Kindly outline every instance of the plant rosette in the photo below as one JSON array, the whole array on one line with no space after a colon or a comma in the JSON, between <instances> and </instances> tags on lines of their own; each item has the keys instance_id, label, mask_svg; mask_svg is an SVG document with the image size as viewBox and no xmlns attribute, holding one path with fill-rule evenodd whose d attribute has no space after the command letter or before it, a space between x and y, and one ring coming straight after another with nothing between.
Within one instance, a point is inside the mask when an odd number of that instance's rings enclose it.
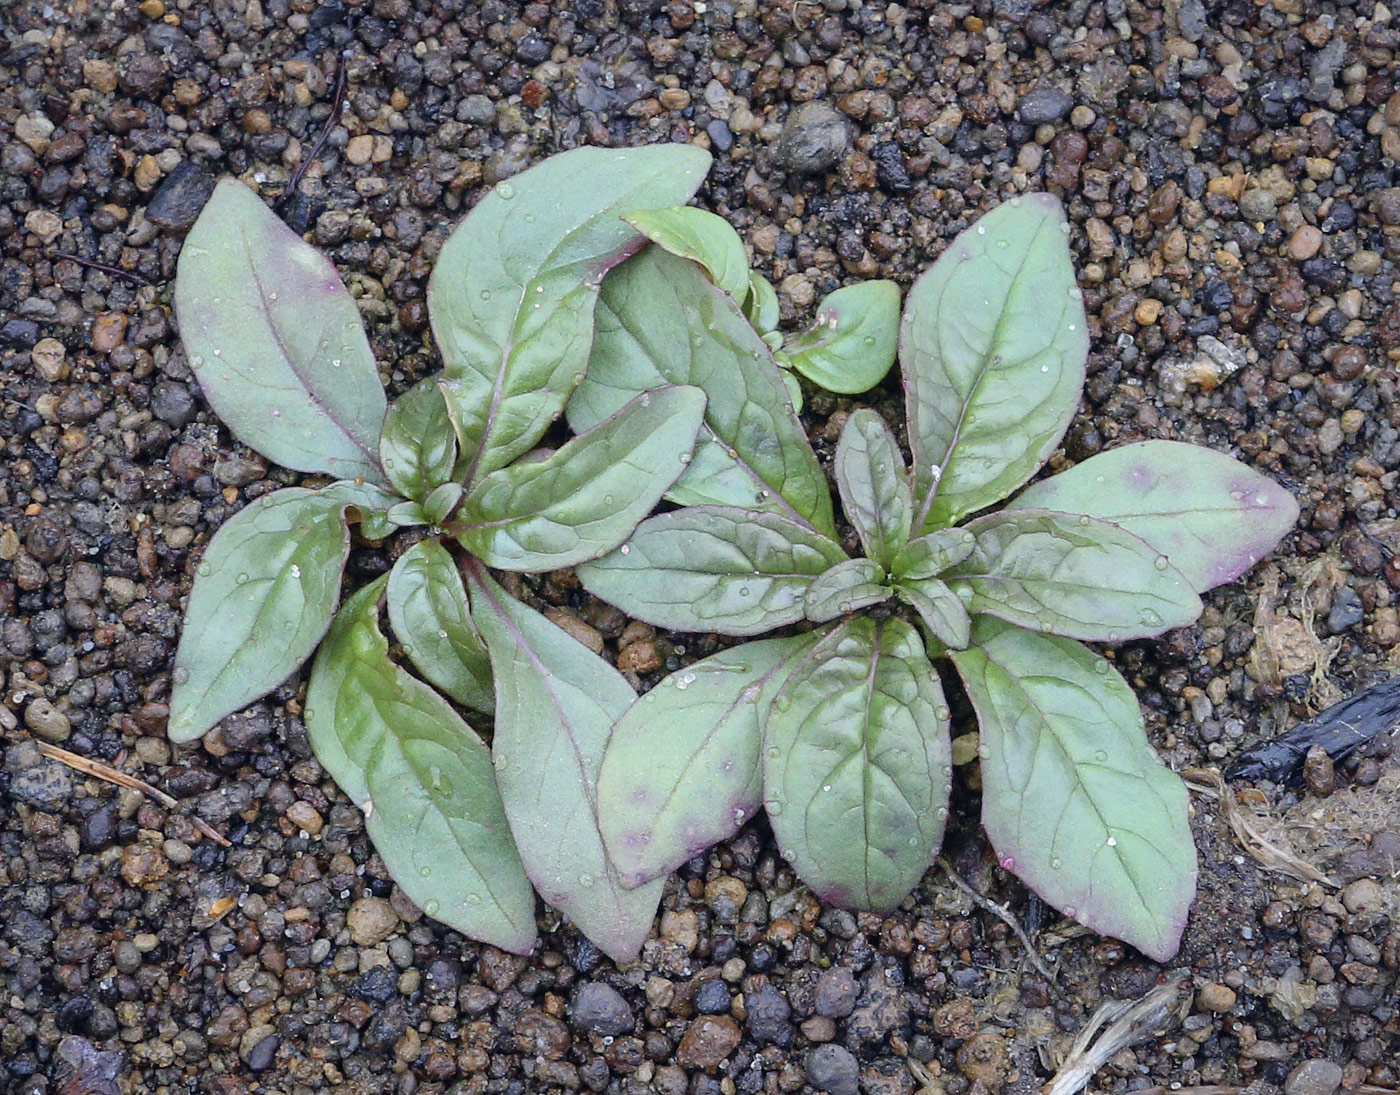
<instances>
[{"instance_id":1,"label":"plant rosette","mask_svg":"<svg viewBox=\"0 0 1400 1095\"><path fill-rule=\"evenodd\" d=\"M235 180L221 181L183 246L175 284L175 308L189 362L211 406L238 439L285 467L335 478L328 486L286 488L261 496L223 523L198 562L173 672L168 734L177 742L191 741L280 683L315 653L304 716L314 754L366 816L367 831L393 877L425 913L477 939L524 954L536 943L534 887L614 959L635 956L652 922L661 884L626 890L605 853L597 818L596 779L608 733L636 695L618 671L501 587L486 569L539 574L590 560L618 548L688 466L704 416L705 394L692 385L652 386L552 451L536 450L582 379L593 341L595 304L604 273L647 243L620 214L673 206L693 195L710 159L692 146L666 145L624 151L584 149L560 155L490 190L446 241L429 281L428 309L444 368L389 403L355 303L330 262L279 221L253 192ZM371 542L408 529L389 572L341 601L342 576L354 527ZM495 719L492 750L450 702ZM386 621L414 674L392 657Z\"/></svg>"},{"instance_id":2,"label":"plant rosette","mask_svg":"<svg viewBox=\"0 0 1400 1095\"><path fill-rule=\"evenodd\" d=\"M948 706L933 659L951 660L978 717L983 825L1002 863L1064 914L1164 961L1176 952L1194 892L1196 867L1183 782L1153 754L1134 693L1108 660L1083 645L1152 637L1197 619L1201 592L1242 575L1292 527L1298 508L1286 490L1227 456L1192 445L1150 440L1108 451L1024 489L1001 510L988 510L1024 486L1055 449L1079 406L1089 338L1058 201L1038 195L1005 202L964 231L909 291L899 335L912 468L880 414L863 408L847 418L833 462L841 508L866 554L849 559L840 545L825 477L783 390L771 349L741 310L738 272L652 247L613 271L604 283L589 374L568 408L574 428L585 428L653 384L696 384L709 396L694 459L667 494L683 507L645 520L618 550L576 568L586 588L636 618L673 630L756 637L787 627L789 633L738 645L673 673L629 708L612 731L597 780L602 837L625 886L649 886L765 808L782 853L822 901L881 911L901 903L934 860L942 839L952 776ZM656 299L686 322L662 322Z\"/></svg>"}]
</instances>

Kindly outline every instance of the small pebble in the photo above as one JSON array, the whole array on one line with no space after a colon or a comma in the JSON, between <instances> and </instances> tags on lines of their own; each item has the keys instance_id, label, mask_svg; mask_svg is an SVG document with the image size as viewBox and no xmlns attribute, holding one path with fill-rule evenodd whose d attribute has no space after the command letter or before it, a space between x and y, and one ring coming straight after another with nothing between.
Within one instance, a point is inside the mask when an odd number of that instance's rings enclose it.
<instances>
[{"instance_id":1,"label":"small pebble","mask_svg":"<svg viewBox=\"0 0 1400 1095\"><path fill-rule=\"evenodd\" d=\"M826 1092L830 1095L859 1095L860 1070L858 1061L850 1051L839 1045L827 1044L820 1046L809 1052L805 1060L805 1071L808 1082L819 1091Z\"/></svg>"},{"instance_id":2,"label":"small pebble","mask_svg":"<svg viewBox=\"0 0 1400 1095\"><path fill-rule=\"evenodd\" d=\"M829 170L839 162L849 148L851 141L850 125L845 116L825 101L813 100L800 105L789 114L774 149L774 158L779 167L794 174L819 174Z\"/></svg>"},{"instance_id":3,"label":"small pebble","mask_svg":"<svg viewBox=\"0 0 1400 1095\"><path fill-rule=\"evenodd\" d=\"M617 990L602 982L591 981L583 984L576 993L569 1007L570 1021L578 1028L589 1032L611 1037L630 1032L636 1023L629 1005Z\"/></svg>"},{"instance_id":4,"label":"small pebble","mask_svg":"<svg viewBox=\"0 0 1400 1095\"><path fill-rule=\"evenodd\" d=\"M376 897L362 897L351 906L347 915L347 925L354 943L359 946L372 946L385 940L399 928L400 918L388 900Z\"/></svg>"},{"instance_id":5,"label":"small pebble","mask_svg":"<svg viewBox=\"0 0 1400 1095\"><path fill-rule=\"evenodd\" d=\"M1200 1010L1218 1014L1226 1012L1235 1005L1237 998L1236 992L1224 984L1213 982L1202 985L1197 994L1197 1005Z\"/></svg>"},{"instance_id":6,"label":"small pebble","mask_svg":"<svg viewBox=\"0 0 1400 1095\"><path fill-rule=\"evenodd\" d=\"M1342 1085L1344 1073L1342 1067L1330 1061L1321 1059L1312 1059L1299 1064L1288 1074L1283 1087L1284 1095L1335 1095Z\"/></svg>"}]
</instances>

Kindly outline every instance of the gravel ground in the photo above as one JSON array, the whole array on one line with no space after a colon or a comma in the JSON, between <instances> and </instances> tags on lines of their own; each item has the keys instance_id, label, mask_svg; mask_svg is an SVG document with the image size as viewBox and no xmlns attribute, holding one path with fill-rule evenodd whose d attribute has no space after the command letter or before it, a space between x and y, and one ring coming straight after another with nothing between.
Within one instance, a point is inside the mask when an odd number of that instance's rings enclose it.
<instances>
[{"instance_id":1,"label":"gravel ground","mask_svg":"<svg viewBox=\"0 0 1400 1095\"><path fill-rule=\"evenodd\" d=\"M274 200L311 150L343 85L345 112L278 211L334 257L365 312L386 380L396 391L436 367L425 337L425 276L449 229L487 186L559 148L681 140L709 146L717 161L700 201L737 224L794 323L839 283L879 275L907 284L976 213L1023 189L1064 197L1095 342L1085 402L1056 465L1143 436L1191 440L1239 455L1297 492L1304 516L1271 562L1211 597L1199 625L1117 653L1142 699L1155 743L1176 768L1216 766L1336 698L1388 676L1399 637L1400 529L1396 522L1400 101L1391 10L1372 0L889 3L854 0L576 0L573 4L391 0L9 0L0 7L0 652L6 675L0 730L0 1087L22 1093L310 1091L722 1095L828 1090L839 1095L1028 1095L1100 1001L1178 983L1187 1006L1171 1028L1113 1056L1094 1081L1099 1090L1222 1084L1315 1095L1399 1082L1400 763L1384 742L1338 767L1313 763L1306 788L1235 788L1340 887L1300 884L1247 856L1212 800L1195 798L1202 894L1177 963L1168 969L1061 921L997 868L975 826L975 773L962 772L948 851L953 870L1020 917L1055 981L1036 975L1013 934L937 871L888 919L821 907L780 862L761 822L673 878L644 960L620 971L548 912L542 950L527 961L476 945L428 921L395 891L352 809L309 754L294 681L193 748L163 738L169 666L194 560L209 536L237 507L293 478L235 443L204 406L173 331L169 287L182 237L218 175L236 173ZM527 593L603 639L645 683L705 651L625 620L557 575ZM55 743L147 779L176 800L172 808L44 759L35 742ZM815 397L808 422L825 457L848 402ZM351 567L374 575L388 560L361 548ZM200 834L197 818L229 837L229 849ZM868 402L899 404L891 381Z\"/></svg>"}]
</instances>

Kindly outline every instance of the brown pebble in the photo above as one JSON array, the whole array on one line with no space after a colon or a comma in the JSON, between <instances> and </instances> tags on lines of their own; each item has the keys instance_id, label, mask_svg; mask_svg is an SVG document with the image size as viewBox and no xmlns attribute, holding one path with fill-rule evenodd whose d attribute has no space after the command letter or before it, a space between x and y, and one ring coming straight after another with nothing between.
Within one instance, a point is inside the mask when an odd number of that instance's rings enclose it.
<instances>
[{"instance_id":1,"label":"brown pebble","mask_svg":"<svg viewBox=\"0 0 1400 1095\"><path fill-rule=\"evenodd\" d=\"M617 668L625 672L632 672L638 674L646 674L654 672L661 667L662 661L653 642L648 639L629 644L620 651L617 658Z\"/></svg>"},{"instance_id":2,"label":"brown pebble","mask_svg":"<svg viewBox=\"0 0 1400 1095\"><path fill-rule=\"evenodd\" d=\"M99 353L106 354L117 348L124 340L128 322L125 314L118 312L106 312L94 318L92 328L92 348Z\"/></svg>"},{"instance_id":3,"label":"brown pebble","mask_svg":"<svg viewBox=\"0 0 1400 1095\"><path fill-rule=\"evenodd\" d=\"M1351 380L1360 375L1365 368L1367 357L1366 351L1360 346L1348 344L1337 351L1332 360L1332 373L1340 380Z\"/></svg>"},{"instance_id":4,"label":"brown pebble","mask_svg":"<svg viewBox=\"0 0 1400 1095\"><path fill-rule=\"evenodd\" d=\"M1304 224L1293 233L1288 242L1288 252L1290 257L1297 261L1303 261L1314 257L1318 252L1323 241L1323 235L1320 229L1313 225Z\"/></svg>"},{"instance_id":5,"label":"brown pebble","mask_svg":"<svg viewBox=\"0 0 1400 1095\"><path fill-rule=\"evenodd\" d=\"M524 84L521 90L521 99L529 109L537 109L546 101L549 95L549 90L544 84L537 80L531 79Z\"/></svg>"},{"instance_id":6,"label":"brown pebble","mask_svg":"<svg viewBox=\"0 0 1400 1095\"><path fill-rule=\"evenodd\" d=\"M1197 1005L1200 1010L1219 1014L1227 1011L1236 1004L1237 996L1236 992L1224 984L1211 982L1204 985L1197 992Z\"/></svg>"},{"instance_id":7,"label":"brown pebble","mask_svg":"<svg viewBox=\"0 0 1400 1095\"><path fill-rule=\"evenodd\" d=\"M1333 762L1324 747L1320 745L1312 745L1306 755L1303 767L1304 781L1311 792L1320 797L1331 795L1336 789L1336 780Z\"/></svg>"},{"instance_id":8,"label":"brown pebble","mask_svg":"<svg viewBox=\"0 0 1400 1095\"><path fill-rule=\"evenodd\" d=\"M675 1062L682 1067L714 1071L738 1045L741 1037L740 1030L734 1019L726 1015L715 1016L705 1015L694 1020L685 1033L675 1054Z\"/></svg>"}]
</instances>

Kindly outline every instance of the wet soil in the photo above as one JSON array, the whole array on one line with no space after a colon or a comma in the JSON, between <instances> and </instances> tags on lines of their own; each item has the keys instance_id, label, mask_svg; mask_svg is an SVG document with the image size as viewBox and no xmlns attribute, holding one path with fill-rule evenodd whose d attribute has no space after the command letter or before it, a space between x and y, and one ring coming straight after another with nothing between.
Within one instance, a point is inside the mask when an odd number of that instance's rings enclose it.
<instances>
[{"instance_id":1,"label":"wet soil","mask_svg":"<svg viewBox=\"0 0 1400 1095\"><path fill-rule=\"evenodd\" d=\"M0 1087L12 1092L596 1092L722 1095L816 1091L948 1095L1035 1091L1098 1003L1178 983L1186 1006L1166 1030L1114 1055L1092 1081L1097 1090L1251 1083L1307 1095L1398 1083L1400 764L1386 735L1335 767L1315 758L1303 788L1237 785L1242 808L1266 813L1274 836L1338 884L1302 883L1247 855L1212 798L1195 798L1202 889L1179 957L1166 968L1061 920L996 866L976 827L975 773L960 771L949 863L980 893L1011 908L1055 978L1041 977L1010 929L935 870L897 914L877 918L822 907L792 878L760 821L678 874L640 962L619 970L547 910L541 950L526 960L478 946L427 920L397 893L350 806L309 754L294 680L196 746L173 748L163 737L171 658L194 562L211 533L240 505L295 478L233 441L204 405L173 330L169 285L182 237L218 175L238 174L334 258L362 307L387 384L396 391L436 368L426 336L425 279L445 234L488 185L575 144L701 143L717 161L699 201L735 222L794 324L840 283L879 275L907 284L976 213L1020 191L1049 190L1065 199L1094 341L1084 404L1053 466L1141 437L1191 440L1239 456L1298 495L1302 520L1271 561L1211 596L1200 624L1115 654L1142 699L1154 744L1175 768L1213 767L1392 671L1400 631L1397 504L1400 209L1399 27L1375 0L879 3L854 0L583 0L554 4L425 0L10 0L0 7L0 651L5 674L0 730ZM618 650L627 622L556 575L524 590ZM631 628L626 647L643 684L703 652L694 640ZM151 781L177 804L113 787L42 756L37 743L57 744ZM813 394L808 421L824 458L848 401ZM362 547L350 563L359 576L383 571L385 555ZM899 408L894 379L864 401ZM227 849L200 833L196 818L227 836Z\"/></svg>"}]
</instances>

